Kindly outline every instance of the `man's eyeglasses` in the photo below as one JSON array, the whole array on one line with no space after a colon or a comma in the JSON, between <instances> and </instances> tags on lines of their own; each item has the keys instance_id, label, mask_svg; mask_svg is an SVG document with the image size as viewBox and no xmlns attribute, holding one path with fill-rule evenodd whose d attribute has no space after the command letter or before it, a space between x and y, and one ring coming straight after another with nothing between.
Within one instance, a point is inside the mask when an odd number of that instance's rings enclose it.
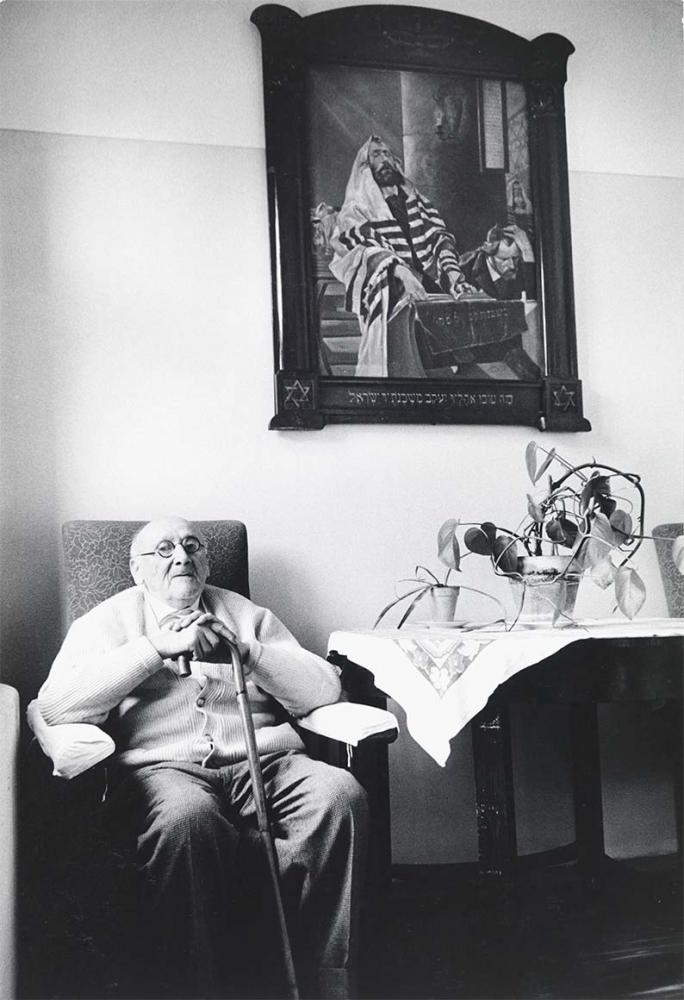
<instances>
[{"instance_id":1,"label":"man's eyeglasses","mask_svg":"<svg viewBox=\"0 0 684 1000\"><path fill-rule=\"evenodd\" d=\"M196 536L188 536L176 544L170 540L162 540L153 551L134 553L134 557L141 556L156 555L163 559L170 559L179 543L188 555L194 555L201 549L205 547Z\"/></svg>"}]
</instances>

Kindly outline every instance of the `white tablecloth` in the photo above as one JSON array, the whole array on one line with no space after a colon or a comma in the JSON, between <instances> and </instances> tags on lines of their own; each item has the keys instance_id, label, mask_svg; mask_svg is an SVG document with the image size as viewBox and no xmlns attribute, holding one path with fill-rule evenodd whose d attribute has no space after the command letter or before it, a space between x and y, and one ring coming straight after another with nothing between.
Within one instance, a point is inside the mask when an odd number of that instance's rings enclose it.
<instances>
[{"instance_id":1,"label":"white tablecloth","mask_svg":"<svg viewBox=\"0 0 684 1000\"><path fill-rule=\"evenodd\" d=\"M519 671L552 655L570 643L590 638L684 635L684 619L663 619L587 621L560 628L528 628L517 626L507 633L503 627L486 630L467 630L440 625L406 625L401 629L335 631L330 636L328 650L338 652L371 672L378 688L396 701L405 710L407 728L413 737L438 764L444 766L450 754L450 741L485 705L496 688Z\"/></svg>"}]
</instances>

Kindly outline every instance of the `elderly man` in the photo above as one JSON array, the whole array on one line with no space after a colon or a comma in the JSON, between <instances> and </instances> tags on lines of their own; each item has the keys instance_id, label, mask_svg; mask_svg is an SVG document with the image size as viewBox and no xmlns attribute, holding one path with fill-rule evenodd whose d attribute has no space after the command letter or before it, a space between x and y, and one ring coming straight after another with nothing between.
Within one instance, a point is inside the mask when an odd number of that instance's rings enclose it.
<instances>
[{"instance_id":1,"label":"elderly man","mask_svg":"<svg viewBox=\"0 0 684 1000\"><path fill-rule=\"evenodd\" d=\"M239 915L232 907L240 826L254 822L255 812L237 703L224 639L236 645L242 655L287 907L291 903L298 968L313 997L349 996L358 898L358 876L364 853L367 802L361 788L349 773L309 758L285 713L297 717L340 698L340 683L334 667L302 647L272 613L235 593L206 585L209 567L206 543L200 529L180 517L150 521L132 540L129 565L136 585L103 602L73 624L37 698L47 723L78 722L107 723L117 745L107 805L115 816L123 816L135 837L153 943L146 959L158 970L157 988L163 996L221 996L230 990L229 947ZM190 660L191 676L180 677L179 656Z\"/></svg>"},{"instance_id":2,"label":"elderly man","mask_svg":"<svg viewBox=\"0 0 684 1000\"><path fill-rule=\"evenodd\" d=\"M405 176L400 161L379 136L371 136L359 150L354 162L332 240L335 256L330 266L332 272L346 286L347 307L358 315L362 336L355 375L384 378L389 375L387 341L388 326L402 298L425 299L429 293L450 294L456 298L472 289L466 282L459 264L455 241L432 204Z\"/></svg>"}]
</instances>

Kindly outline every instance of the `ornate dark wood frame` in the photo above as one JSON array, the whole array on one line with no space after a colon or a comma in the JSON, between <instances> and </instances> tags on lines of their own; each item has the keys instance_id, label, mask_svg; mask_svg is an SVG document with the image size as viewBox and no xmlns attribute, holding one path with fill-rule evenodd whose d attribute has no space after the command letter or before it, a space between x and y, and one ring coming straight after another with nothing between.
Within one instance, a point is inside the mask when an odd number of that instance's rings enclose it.
<instances>
[{"instance_id":1,"label":"ornate dark wood frame","mask_svg":"<svg viewBox=\"0 0 684 1000\"><path fill-rule=\"evenodd\" d=\"M549 33L530 41L487 22L451 13L407 6L378 5L342 8L304 17L279 4L257 7L250 18L260 31L262 42L273 300L276 411L270 429L318 429L331 422L526 424L553 431L591 430L582 412L582 389L577 367L564 102L567 58L575 50L567 38ZM305 102L307 67L329 64L457 73L522 81L527 85L531 163L537 232L538 278L542 292L547 374L536 381L391 378L366 379L319 375L313 309Z\"/></svg>"}]
</instances>

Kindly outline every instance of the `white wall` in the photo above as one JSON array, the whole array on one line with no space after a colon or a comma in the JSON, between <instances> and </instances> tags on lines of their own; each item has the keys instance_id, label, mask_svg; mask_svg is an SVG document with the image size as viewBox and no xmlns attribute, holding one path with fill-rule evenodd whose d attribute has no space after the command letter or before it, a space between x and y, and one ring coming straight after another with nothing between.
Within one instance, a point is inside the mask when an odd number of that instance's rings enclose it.
<instances>
[{"instance_id":1,"label":"white wall","mask_svg":"<svg viewBox=\"0 0 684 1000\"><path fill-rule=\"evenodd\" d=\"M309 433L270 432L272 342L259 35L248 19L254 2L7 0L0 5L0 76L2 143L2 488L3 492L2 661L5 678L30 694L44 676L58 641L58 526L69 517L146 517L170 511L193 517L241 517L249 525L253 595L285 619L304 643L322 653L331 629L368 625L417 562L435 563L435 532L445 516L519 518L527 484L522 452L532 434L528 428L335 426ZM529 37L551 30L567 35L575 46L566 92L579 361L592 433L546 438L571 458L597 457L641 473L647 491L649 524L680 518L684 462L682 443L681 124L680 11L674 0L463 0L437 5L489 20ZM398 860L463 857L475 849L467 743L461 740L451 807L458 815L459 840L444 850L444 825L440 816L423 838L425 857L419 857L398 823L394 834ZM673 835L665 777L652 771L635 776L635 786L655 786L661 802L643 839L667 847ZM397 775L411 769L438 798L447 778L412 752L407 737L396 751L395 804L406 792ZM520 824L529 847L552 838L536 797L522 794ZM666 609L654 555L646 552L640 566L650 585L646 614ZM543 789L555 797L556 834L568 827L565 789ZM518 767L529 776L534 754L518 752ZM304 14L335 4L292 3ZM609 718L604 724L608 754L616 750ZM634 847L621 834L616 851Z\"/></svg>"}]
</instances>

